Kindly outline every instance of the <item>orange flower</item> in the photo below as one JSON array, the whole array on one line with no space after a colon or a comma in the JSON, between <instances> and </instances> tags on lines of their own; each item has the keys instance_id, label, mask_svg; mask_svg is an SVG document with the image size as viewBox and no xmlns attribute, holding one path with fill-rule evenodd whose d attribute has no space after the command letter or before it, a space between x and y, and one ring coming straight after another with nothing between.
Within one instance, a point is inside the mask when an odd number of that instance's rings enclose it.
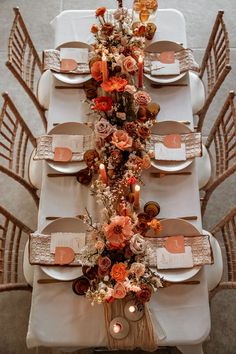
<instances>
[{"instance_id":1,"label":"orange flower","mask_svg":"<svg viewBox=\"0 0 236 354\"><path fill-rule=\"evenodd\" d=\"M117 77L113 76L115 77L110 77L110 79L102 83L101 86L106 92L110 92L115 91L121 92L125 90L124 89L128 82L127 80L120 77Z\"/></svg>"},{"instance_id":2,"label":"orange flower","mask_svg":"<svg viewBox=\"0 0 236 354\"><path fill-rule=\"evenodd\" d=\"M113 293L113 297L117 299L120 299L125 297L126 295L126 290L125 286L120 283L116 283L115 287L114 285Z\"/></svg>"},{"instance_id":3,"label":"orange flower","mask_svg":"<svg viewBox=\"0 0 236 354\"><path fill-rule=\"evenodd\" d=\"M122 262L114 264L111 270L111 277L117 281L117 282L121 282L124 281L127 276L128 272L127 274L126 265L123 263Z\"/></svg>"},{"instance_id":4,"label":"orange flower","mask_svg":"<svg viewBox=\"0 0 236 354\"><path fill-rule=\"evenodd\" d=\"M111 223L104 226L104 230L106 238L108 242L109 247L112 249L120 249L124 248L125 244L125 241L130 239L132 237L133 233L132 229L133 227L130 217L126 216L116 216L111 218Z\"/></svg>"},{"instance_id":5,"label":"orange flower","mask_svg":"<svg viewBox=\"0 0 236 354\"><path fill-rule=\"evenodd\" d=\"M97 81L102 81L102 61L97 61L93 63L91 67L91 74L93 78Z\"/></svg>"},{"instance_id":6,"label":"orange flower","mask_svg":"<svg viewBox=\"0 0 236 354\"><path fill-rule=\"evenodd\" d=\"M106 111L107 111L111 110L112 106L112 99L109 97L103 96L101 96L94 99L93 100L94 104L95 102L95 106L92 107L93 110Z\"/></svg>"},{"instance_id":7,"label":"orange flower","mask_svg":"<svg viewBox=\"0 0 236 354\"><path fill-rule=\"evenodd\" d=\"M158 220L154 218L155 219L152 219L149 223L148 221L148 226L154 230L155 234L158 234L161 230L161 225L159 220L158 222Z\"/></svg>"},{"instance_id":8,"label":"orange flower","mask_svg":"<svg viewBox=\"0 0 236 354\"><path fill-rule=\"evenodd\" d=\"M90 31L92 32L90 33L96 34L98 32L98 28L97 25L93 24Z\"/></svg>"},{"instance_id":9,"label":"orange flower","mask_svg":"<svg viewBox=\"0 0 236 354\"><path fill-rule=\"evenodd\" d=\"M104 7L99 7L96 11L96 17L103 16L104 16L105 12L106 12L106 8Z\"/></svg>"}]
</instances>

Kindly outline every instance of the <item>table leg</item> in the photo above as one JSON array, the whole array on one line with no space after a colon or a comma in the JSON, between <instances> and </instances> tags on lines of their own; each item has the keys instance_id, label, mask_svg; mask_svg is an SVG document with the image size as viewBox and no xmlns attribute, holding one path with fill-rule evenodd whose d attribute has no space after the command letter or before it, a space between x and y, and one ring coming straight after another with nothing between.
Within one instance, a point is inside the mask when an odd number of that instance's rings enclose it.
<instances>
[{"instance_id":1,"label":"table leg","mask_svg":"<svg viewBox=\"0 0 236 354\"><path fill-rule=\"evenodd\" d=\"M196 345L181 346L177 346L178 350L180 350L182 354L204 354L202 346L202 344L198 344Z\"/></svg>"}]
</instances>

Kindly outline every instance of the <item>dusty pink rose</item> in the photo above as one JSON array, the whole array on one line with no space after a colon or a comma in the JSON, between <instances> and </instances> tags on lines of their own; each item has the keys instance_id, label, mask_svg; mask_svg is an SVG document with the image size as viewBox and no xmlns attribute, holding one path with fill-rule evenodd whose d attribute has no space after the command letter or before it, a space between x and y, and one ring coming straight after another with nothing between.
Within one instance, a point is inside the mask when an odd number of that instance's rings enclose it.
<instances>
[{"instance_id":1,"label":"dusty pink rose","mask_svg":"<svg viewBox=\"0 0 236 354\"><path fill-rule=\"evenodd\" d=\"M126 289L124 285L120 283L116 283L115 287L114 285L113 293L113 297L119 299L124 298L126 295Z\"/></svg>"},{"instance_id":2,"label":"dusty pink rose","mask_svg":"<svg viewBox=\"0 0 236 354\"><path fill-rule=\"evenodd\" d=\"M135 254L141 254L145 252L147 244L144 238L139 234L134 234L136 235L133 235L130 241L130 247L131 251Z\"/></svg>"},{"instance_id":3,"label":"dusty pink rose","mask_svg":"<svg viewBox=\"0 0 236 354\"><path fill-rule=\"evenodd\" d=\"M111 219L111 223L104 226L104 230L106 238L110 247L114 249L120 249L124 248L125 244L125 241L130 239L132 237L133 233L132 229L133 227L130 217L126 216L116 216L112 218Z\"/></svg>"},{"instance_id":4,"label":"dusty pink rose","mask_svg":"<svg viewBox=\"0 0 236 354\"><path fill-rule=\"evenodd\" d=\"M95 124L94 131L95 129L95 134L99 137L104 139L108 136L114 131L114 127L104 118L102 118Z\"/></svg>"},{"instance_id":5,"label":"dusty pink rose","mask_svg":"<svg viewBox=\"0 0 236 354\"><path fill-rule=\"evenodd\" d=\"M122 119L120 120L125 120L126 118L126 113L124 112L117 112L116 114L117 118Z\"/></svg>"},{"instance_id":6,"label":"dusty pink rose","mask_svg":"<svg viewBox=\"0 0 236 354\"><path fill-rule=\"evenodd\" d=\"M98 264L99 268L103 271L107 271L111 266L111 262L110 258L106 256L104 257L100 256L98 259Z\"/></svg>"},{"instance_id":7,"label":"dusty pink rose","mask_svg":"<svg viewBox=\"0 0 236 354\"><path fill-rule=\"evenodd\" d=\"M132 57L130 56L128 56L124 58L123 63L123 69L128 72L132 72L136 70L137 70L137 64L136 60Z\"/></svg>"},{"instance_id":8,"label":"dusty pink rose","mask_svg":"<svg viewBox=\"0 0 236 354\"><path fill-rule=\"evenodd\" d=\"M101 251L99 252L103 251L103 250L105 246L104 242L99 240L99 241L96 242L95 247L98 251Z\"/></svg>"},{"instance_id":9,"label":"dusty pink rose","mask_svg":"<svg viewBox=\"0 0 236 354\"><path fill-rule=\"evenodd\" d=\"M147 154L143 156L143 161L142 168L145 169L149 169L151 166L151 160L148 154Z\"/></svg>"},{"instance_id":10,"label":"dusty pink rose","mask_svg":"<svg viewBox=\"0 0 236 354\"><path fill-rule=\"evenodd\" d=\"M133 140L128 134L126 131L122 130L116 130L113 134L112 139L112 143L118 148L123 151L128 149L132 146Z\"/></svg>"},{"instance_id":11,"label":"dusty pink rose","mask_svg":"<svg viewBox=\"0 0 236 354\"><path fill-rule=\"evenodd\" d=\"M134 273L137 277L140 277L144 275L145 271L145 265L141 263L135 262L133 263L132 264L130 269L130 273Z\"/></svg>"},{"instance_id":12,"label":"dusty pink rose","mask_svg":"<svg viewBox=\"0 0 236 354\"><path fill-rule=\"evenodd\" d=\"M134 94L134 98L136 103L137 104L141 106L146 105L151 102L151 98L149 94L147 92L143 91L138 91L138 92Z\"/></svg>"},{"instance_id":13,"label":"dusty pink rose","mask_svg":"<svg viewBox=\"0 0 236 354\"><path fill-rule=\"evenodd\" d=\"M124 91L130 93L132 96L136 91L136 90L135 86L131 85L126 85Z\"/></svg>"}]
</instances>

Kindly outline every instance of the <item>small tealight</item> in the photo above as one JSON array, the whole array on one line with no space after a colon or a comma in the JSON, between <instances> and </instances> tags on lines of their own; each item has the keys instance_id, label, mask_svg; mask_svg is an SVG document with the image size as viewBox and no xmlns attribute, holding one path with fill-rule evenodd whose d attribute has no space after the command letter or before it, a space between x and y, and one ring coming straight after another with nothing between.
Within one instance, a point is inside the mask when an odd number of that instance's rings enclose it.
<instances>
[{"instance_id":1,"label":"small tealight","mask_svg":"<svg viewBox=\"0 0 236 354\"><path fill-rule=\"evenodd\" d=\"M125 318L121 317L116 317L110 322L109 331L111 336L115 339L121 339L125 338L128 335L129 331L129 324L127 320Z\"/></svg>"},{"instance_id":2,"label":"small tealight","mask_svg":"<svg viewBox=\"0 0 236 354\"><path fill-rule=\"evenodd\" d=\"M144 313L144 306L140 304L138 305L136 305L134 301L131 300L127 302L124 308L124 313L126 318L131 321L138 321L143 317Z\"/></svg>"}]
</instances>

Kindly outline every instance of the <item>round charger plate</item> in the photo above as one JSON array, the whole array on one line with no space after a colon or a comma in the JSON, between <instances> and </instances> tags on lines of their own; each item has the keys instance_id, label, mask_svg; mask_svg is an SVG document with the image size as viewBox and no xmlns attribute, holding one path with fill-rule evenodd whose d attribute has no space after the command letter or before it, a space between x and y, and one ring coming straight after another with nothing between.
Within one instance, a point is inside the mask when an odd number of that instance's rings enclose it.
<instances>
[{"instance_id":1,"label":"round charger plate","mask_svg":"<svg viewBox=\"0 0 236 354\"><path fill-rule=\"evenodd\" d=\"M53 74L58 80L68 84L81 84L86 82L91 79L91 74L73 74L61 73L57 73L53 72ZM61 48L88 48L90 51L91 47L91 46L86 43L82 42L67 42L62 44L55 49L59 50Z\"/></svg>"},{"instance_id":2,"label":"round charger plate","mask_svg":"<svg viewBox=\"0 0 236 354\"><path fill-rule=\"evenodd\" d=\"M61 135L91 135L92 131L89 127L82 123L72 122L66 122L68 123L63 123L56 126L51 130L49 131L48 135L58 134ZM55 170L62 173L75 173L86 167L86 165L84 161L61 162L47 161L49 166Z\"/></svg>"},{"instance_id":3,"label":"round charger plate","mask_svg":"<svg viewBox=\"0 0 236 354\"><path fill-rule=\"evenodd\" d=\"M183 47L178 43L170 41L158 41L149 45L145 50L145 52L155 53L159 53L167 51L172 51L177 52L183 49ZM146 77L151 81L155 83L161 83L165 84L174 82L179 80L184 77L187 73L188 72L183 72L185 73L181 73L178 75L166 75L152 76L148 73L144 73L145 78Z\"/></svg>"},{"instance_id":4,"label":"round charger plate","mask_svg":"<svg viewBox=\"0 0 236 354\"><path fill-rule=\"evenodd\" d=\"M57 219L46 226L41 232L43 234L49 234L57 232L70 232L75 233L82 232L86 232L86 226L80 219L67 217L69 218L63 218ZM42 270L49 276L56 279L64 281L69 280L74 280L82 275L82 267L80 266L41 266Z\"/></svg>"},{"instance_id":5,"label":"round charger plate","mask_svg":"<svg viewBox=\"0 0 236 354\"><path fill-rule=\"evenodd\" d=\"M185 236L192 235L199 235L200 233L198 229L189 222L181 219L165 219L160 221L162 229L158 236L158 237L162 237L176 235L181 235ZM192 268L175 269L165 270L158 270L155 266L155 270L152 266L152 270L160 276L164 278L164 280L177 283L191 278L198 273L202 266L197 266Z\"/></svg>"},{"instance_id":6,"label":"round charger plate","mask_svg":"<svg viewBox=\"0 0 236 354\"><path fill-rule=\"evenodd\" d=\"M183 134L190 133L192 132L190 128L179 122L173 121L162 121L164 122L159 122L153 125L151 132L154 134L162 135L175 134ZM166 172L177 171L184 169L192 163L193 159L188 159L184 161L168 161L156 160L155 157L151 160L151 165L159 170Z\"/></svg>"}]
</instances>

